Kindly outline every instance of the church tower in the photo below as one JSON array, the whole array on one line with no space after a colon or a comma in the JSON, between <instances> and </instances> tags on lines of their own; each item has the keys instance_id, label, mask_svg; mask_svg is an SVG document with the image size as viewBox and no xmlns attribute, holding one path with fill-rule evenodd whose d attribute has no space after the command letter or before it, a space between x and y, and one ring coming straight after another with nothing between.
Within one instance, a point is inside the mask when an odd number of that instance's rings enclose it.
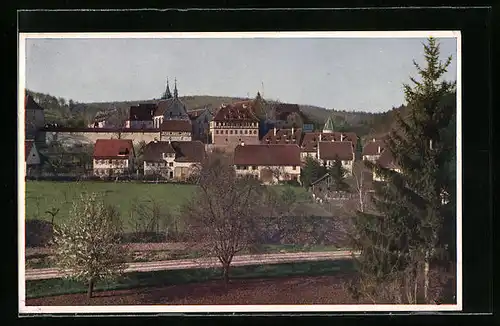
<instances>
[{"instance_id":1,"label":"church tower","mask_svg":"<svg viewBox=\"0 0 500 326\"><path fill-rule=\"evenodd\" d=\"M165 91L161 98L163 100L167 99L171 99L172 98L172 94L169 87L169 82L167 77L166 91L165 89Z\"/></svg>"},{"instance_id":2,"label":"church tower","mask_svg":"<svg viewBox=\"0 0 500 326\"><path fill-rule=\"evenodd\" d=\"M178 97L178 93L176 79L174 81L174 98L177 99Z\"/></svg>"},{"instance_id":3,"label":"church tower","mask_svg":"<svg viewBox=\"0 0 500 326\"><path fill-rule=\"evenodd\" d=\"M332 116L329 116L323 128L323 133L333 133L335 128L334 125L333 121Z\"/></svg>"}]
</instances>

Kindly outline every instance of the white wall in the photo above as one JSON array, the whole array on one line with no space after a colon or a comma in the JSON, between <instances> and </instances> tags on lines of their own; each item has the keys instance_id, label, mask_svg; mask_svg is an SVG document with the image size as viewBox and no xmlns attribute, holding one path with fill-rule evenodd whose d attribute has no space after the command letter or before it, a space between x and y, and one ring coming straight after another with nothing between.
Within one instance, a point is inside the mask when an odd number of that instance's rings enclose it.
<instances>
[{"instance_id":1,"label":"white wall","mask_svg":"<svg viewBox=\"0 0 500 326\"><path fill-rule=\"evenodd\" d=\"M192 136L190 132L161 132L160 140L163 141L192 141Z\"/></svg>"},{"instance_id":2,"label":"white wall","mask_svg":"<svg viewBox=\"0 0 500 326\"><path fill-rule=\"evenodd\" d=\"M112 159L93 159L93 165L94 175L108 175L111 168L113 173L114 174L118 174L129 173L133 170L133 166L134 166L132 157L120 158L120 159L116 158Z\"/></svg>"},{"instance_id":3,"label":"white wall","mask_svg":"<svg viewBox=\"0 0 500 326\"><path fill-rule=\"evenodd\" d=\"M235 165L236 174L241 176L248 175L252 175L260 177L261 172L270 169L274 171L273 176L273 183L278 183L276 182L288 180L286 178L287 173L292 177L296 177L297 181L301 182L300 181L300 173L301 169L300 165L293 167L295 166L256 166L257 169L253 169L253 166L246 166L246 169L237 169L237 166Z\"/></svg>"}]
</instances>

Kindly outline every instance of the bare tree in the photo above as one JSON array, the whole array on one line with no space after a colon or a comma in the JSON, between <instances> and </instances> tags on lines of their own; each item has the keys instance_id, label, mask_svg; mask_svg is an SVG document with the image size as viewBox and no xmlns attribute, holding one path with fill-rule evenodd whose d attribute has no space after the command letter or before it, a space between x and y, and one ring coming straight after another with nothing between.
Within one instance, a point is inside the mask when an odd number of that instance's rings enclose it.
<instances>
[{"instance_id":1,"label":"bare tree","mask_svg":"<svg viewBox=\"0 0 500 326\"><path fill-rule=\"evenodd\" d=\"M126 122L129 118L129 108L125 107L115 107L111 113L108 119L108 123L113 126L116 130L116 134L119 140L120 138L121 140L121 135L124 128L125 128Z\"/></svg>"},{"instance_id":2,"label":"bare tree","mask_svg":"<svg viewBox=\"0 0 500 326\"><path fill-rule=\"evenodd\" d=\"M255 179L248 177L238 178L230 162L229 158L220 153L211 153L202 165L199 177L199 190L196 196L182 210L187 226L188 236L190 240L199 244L207 255L217 257L222 267L222 276L226 287L228 286L230 266L234 256L238 253L248 248L255 242L257 237L256 226L262 213L263 186Z\"/></svg>"},{"instance_id":3,"label":"bare tree","mask_svg":"<svg viewBox=\"0 0 500 326\"><path fill-rule=\"evenodd\" d=\"M353 165L352 176L354 184L354 188L359 203L358 208L359 211L364 212L367 202L367 186L365 178L365 170L363 164L365 162L357 162Z\"/></svg>"},{"instance_id":4,"label":"bare tree","mask_svg":"<svg viewBox=\"0 0 500 326\"><path fill-rule=\"evenodd\" d=\"M123 259L126 255L126 247L121 245L119 236L122 231L118 211L114 207L105 205L101 197L94 193L90 194L83 193L79 199L73 202L73 207L70 213L70 219L56 228L53 241L55 262L56 266L66 277L86 282L88 286L88 298L92 297L94 286L99 280L115 278L123 273L125 266Z\"/></svg>"}]
</instances>

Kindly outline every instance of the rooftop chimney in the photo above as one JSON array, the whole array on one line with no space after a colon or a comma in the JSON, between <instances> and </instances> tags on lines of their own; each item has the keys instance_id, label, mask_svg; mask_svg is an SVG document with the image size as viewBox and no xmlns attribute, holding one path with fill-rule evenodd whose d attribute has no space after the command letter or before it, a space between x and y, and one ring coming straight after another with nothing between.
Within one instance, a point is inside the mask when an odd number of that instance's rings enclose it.
<instances>
[{"instance_id":1,"label":"rooftop chimney","mask_svg":"<svg viewBox=\"0 0 500 326\"><path fill-rule=\"evenodd\" d=\"M372 140L374 143L376 141L374 137Z\"/></svg>"},{"instance_id":2,"label":"rooftop chimney","mask_svg":"<svg viewBox=\"0 0 500 326\"><path fill-rule=\"evenodd\" d=\"M293 136L294 133L294 128L292 125L291 132Z\"/></svg>"},{"instance_id":3,"label":"rooftop chimney","mask_svg":"<svg viewBox=\"0 0 500 326\"><path fill-rule=\"evenodd\" d=\"M434 149L433 148L433 145L432 138L429 142L430 150Z\"/></svg>"},{"instance_id":4,"label":"rooftop chimney","mask_svg":"<svg viewBox=\"0 0 500 326\"><path fill-rule=\"evenodd\" d=\"M378 154L382 153L381 152L381 148L382 147L378 146Z\"/></svg>"},{"instance_id":5,"label":"rooftop chimney","mask_svg":"<svg viewBox=\"0 0 500 326\"><path fill-rule=\"evenodd\" d=\"M322 139L322 133L319 133L319 140L321 143Z\"/></svg>"},{"instance_id":6,"label":"rooftop chimney","mask_svg":"<svg viewBox=\"0 0 500 326\"><path fill-rule=\"evenodd\" d=\"M275 126L274 128L274 136L276 136L276 135L277 130Z\"/></svg>"},{"instance_id":7,"label":"rooftop chimney","mask_svg":"<svg viewBox=\"0 0 500 326\"><path fill-rule=\"evenodd\" d=\"M344 136L342 133L340 136L340 141L343 141L344 137Z\"/></svg>"},{"instance_id":8,"label":"rooftop chimney","mask_svg":"<svg viewBox=\"0 0 500 326\"><path fill-rule=\"evenodd\" d=\"M241 143L241 146L244 146L245 144L243 140Z\"/></svg>"}]
</instances>

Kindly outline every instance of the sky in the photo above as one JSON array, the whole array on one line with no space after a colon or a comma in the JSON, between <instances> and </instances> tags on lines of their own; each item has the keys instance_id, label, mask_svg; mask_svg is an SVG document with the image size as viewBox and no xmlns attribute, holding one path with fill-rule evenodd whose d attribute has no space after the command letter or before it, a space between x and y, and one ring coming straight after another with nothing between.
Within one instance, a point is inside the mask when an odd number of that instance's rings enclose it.
<instances>
[{"instance_id":1,"label":"sky","mask_svg":"<svg viewBox=\"0 0 500 326\"><path fill-rule=\"evenodd\" d=\"M283 102L321 106L329 109L377 112L387 111L404 103L403 83L410 83L409 76L417 76L413 61L424 64L423 47L424 38L237 38L131 39L26 39L26 88L80 102L134 101L159 98L163 92L168 77L172 88L176 78L180 96L199 95L242 97L253 97L259 92L266 98ZM456 38L438 38L443 62L451 54L453 59L444 79L456 81Z\"/></svg>"}]
</instances>

